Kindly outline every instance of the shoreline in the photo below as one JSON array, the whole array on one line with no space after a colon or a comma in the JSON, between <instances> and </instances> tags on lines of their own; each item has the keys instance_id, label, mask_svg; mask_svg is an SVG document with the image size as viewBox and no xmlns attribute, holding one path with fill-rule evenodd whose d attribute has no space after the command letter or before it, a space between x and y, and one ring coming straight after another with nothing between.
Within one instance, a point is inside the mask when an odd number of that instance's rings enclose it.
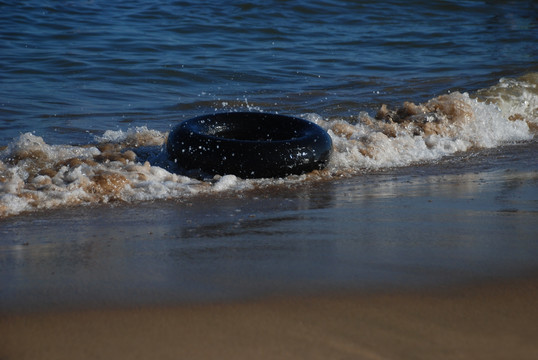
<instances>
[{"instance_id":1,"label":"shoreline","mask_svg":"<svg viewBox=\"0 0 538 360\"><path fill-rule=\"evenodd\" d=\"M180 201L167 201L60 209L0 220L0 309L6 311L134 305L199 303L261 298L275 294L294 295L347 291L396 290L431 287L440 284L449 286L525 274L536 270L537 234L538 169L535 159L537 146L536 141L522 148L517 146L448 159L444 162L327 181L313 181L291 187L277 186L228 194L205 195Z\"/></svg>"},{"instance_id":2,"label":"shoreline","mask_svg":"<svg viewBox=\"0 0 538 360\"><path fill-rule=\"evenodd\" d=\"M304 187L275 187L248 192L202 197L184 202L154 202L141 204L64 209L1 221L0 234L0 359L186 358L207 359L498 359L537 359L538 320L537 207L536 143L529 145L528 152L495 150L483 157L452 158L442 164L415 167L330 181L306 183Z\"/></svg>"},{"instance_id":3,"label":"shoreline","mask_svg":"<svg viewBox=\"0 0 538 360\"><path fill-rule=\"evenodd\" d=\"M192 305L140 307L136 308L65 311L0 316L0 359L62 359L119 358L140 359L152 357L162 359L188 358L205 359L229 358L238 359L271 359L278 358L301 359L470 359L535 359L538 355L537 333L538 309L535 305L538 297L538 276L491 282L447 289L395 291L299 297L295 296L284 296L261 300Z\"/></svg>"}]
</instances>

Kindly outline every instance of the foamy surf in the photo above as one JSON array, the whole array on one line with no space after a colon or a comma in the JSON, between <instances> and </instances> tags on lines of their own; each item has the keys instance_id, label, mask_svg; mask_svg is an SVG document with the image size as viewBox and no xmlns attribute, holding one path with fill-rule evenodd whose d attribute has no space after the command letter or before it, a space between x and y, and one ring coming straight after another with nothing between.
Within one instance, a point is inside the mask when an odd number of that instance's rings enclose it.
<instances>
[{"instance_id":1,"label":"foamy surf","mask_svg":"<svg viewBox=\"0 0 538 360\"><path fill-rule=\"evenodd\" d=\"M328 168L317 173L278 179L262 179L244 180L231 175L219 176L205 181L197 179L190 174L178 175L173 163L168 160L164 149L167 133L141 127L120 131L107 131L89 145L49 145L42 138L31 133L23 133L0 151L0 218L28 211L86 204L145 201L160 199L184 199L194 194L243 190L270 185L289 184L321 177L349 176L383 168L407 166L416 163L434 161L455 153L480 148L490 148L509 143L531 140L538 130L538 74L534 73L517 79L501 79L497 85L470 94L455 92L436 97L423 104L405 103L397 109L391 109L384 105L375 114L359 113L352 119L326 119L316 114L301 115L326 129L333 141L334 150Z\"/></svg>"}]
</instances>

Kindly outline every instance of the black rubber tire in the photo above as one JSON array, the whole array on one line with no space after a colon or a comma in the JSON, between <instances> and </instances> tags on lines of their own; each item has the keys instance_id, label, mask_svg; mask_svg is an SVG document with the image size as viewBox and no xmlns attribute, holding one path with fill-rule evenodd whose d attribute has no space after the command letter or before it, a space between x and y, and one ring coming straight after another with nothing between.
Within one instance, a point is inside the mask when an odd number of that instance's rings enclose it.
<instances>
[{"instance_id":1,"label":"black rubber tire","mask_svg":"<svg viewBox=\"0 0 538 360\"><path fill-rule=\"evenodd\" d=\"M329 135L319 126L309 121L294 117L266 113L244 112L231 112L206 115L183 121L170 132L167 142L167 151L171 160L175 161L182 171L196 170L208 176L232 174L242 178L261 178L284 177L294 174L302 174L325 168L332 150L332 141Z\"/></svg>"}]
</instances>

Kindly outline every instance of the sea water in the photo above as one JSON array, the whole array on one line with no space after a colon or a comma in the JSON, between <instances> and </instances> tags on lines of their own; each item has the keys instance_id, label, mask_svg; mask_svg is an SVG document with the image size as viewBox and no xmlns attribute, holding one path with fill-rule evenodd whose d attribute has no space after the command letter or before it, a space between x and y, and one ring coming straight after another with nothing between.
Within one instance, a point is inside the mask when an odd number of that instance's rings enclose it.
<instances>
[{"instance_id":1,"label":"sea water","mask_svg":"<svg viewBox=\"0 0 538 360\"><path fill-rule=\"evenodd\" d=\"M413 166L435 162L452 155L500 147L510 144L534 142L538 129L538 5L533 1L238 1L94 1L0 1L0 217L86 204L109 203L129 203L159 199L183 199L193 195L240 191L269 185L307 183L315 180L357 176L381 169ZM325 171L282 179L243 180L228 174L200 180L178 172L163 151L169 130L182 120L207 113L248 110L294 115L313 121L329 132L335 148Z\"/></svg>"}]
</instances>

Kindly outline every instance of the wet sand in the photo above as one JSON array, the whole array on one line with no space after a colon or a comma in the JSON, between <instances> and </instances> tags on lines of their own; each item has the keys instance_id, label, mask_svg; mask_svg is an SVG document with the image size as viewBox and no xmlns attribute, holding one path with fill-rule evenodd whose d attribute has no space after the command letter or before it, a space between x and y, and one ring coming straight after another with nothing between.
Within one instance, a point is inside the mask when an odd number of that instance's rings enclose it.
<instances>
[{"instance_id":1,"label":"wet sand","mask_svg":"<svg viewBox=\"0 0 538 360\"><path fill-rule=\"evenodd\" d=\"M538 261L538 171L536 161L536 144L531 144L529 152L505 150L450 159L441 164L400 169L349 178L307 182L296 187L271 187L233 194L219 194L176 201L66 209L18 216L0 221L0 359L146 358L233 359L538 359Z\"/></svg>"},{"instance_id":2,"label":"wet sand","mask_svg":"<svg viewBox=\"0 0 538 360\"><path fill-rule=\"evenodd\" d=\"M238 302L208 305L187 305L170 307L64 312L0 317L0 359L7 359L219 359L476 359L538 359L538 305L538 279L529 279L437 291L390 292L386 293L307 297L288 297L259 301Z\"/></svg>"}]
</instances>

